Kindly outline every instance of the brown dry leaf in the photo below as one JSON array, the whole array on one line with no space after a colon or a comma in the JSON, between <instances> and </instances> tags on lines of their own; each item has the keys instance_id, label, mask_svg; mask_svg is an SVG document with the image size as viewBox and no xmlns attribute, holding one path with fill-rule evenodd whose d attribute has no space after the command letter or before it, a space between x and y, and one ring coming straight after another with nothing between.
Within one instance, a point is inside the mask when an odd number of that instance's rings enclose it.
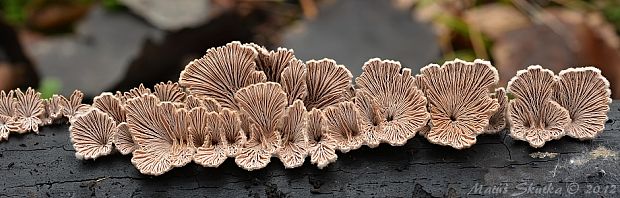
<instances>
[{"instance_id":1,"label":"brown dry leaf","mask_svg":"<svg viewBox=\"0 0 620 198\"><path fill-rule=\"evenodd\" d=\"M71 140L76 151L76 158L86 160L93 159L110 154L113 149L113 137L116 132L116 124L112 117L97 109L93 109L84 114L77 115L74 119L69 129L71 133Z\"/></svg>"},{"instance_id":2,"label":"brown dry leaf","mask_svg":"<svg viewBox=\"0 0 620 198\"><path fill-rule=\"evenodd\" d=\"M345 153L351 150L356 150L362 146L366 137L361 128L359 120L361 116L353 102L345 101L329 107L324 110L324 114L326 119L326 123L328 127L328 134L337 141L337 149L344 153Z\"/></svg>"},{"instance_id":3,"label":"brown dry leaf","mask_svg":"<svg viewBox=\"0 0 620 198\"><path fill-rule=\"evenodd\" d=\"M505 89L502 87L495 89L494 98L498 100L499 107L495 113L489 118L489 123L484 132L486 134L493 134L498 133L506 128L507 128L507 122L506 111L508 104L508 97L507 97Z\"/></svg>"},{"instance_id":4,"label":"brown dry leaf","mask_svg":"<svg viewBox=\"0 0 620 198\"><path fill-rule=\"evenodd\" d=\"M330 163L335 162L337 159L336 151L335 151L338 146L336 140L329 135L327 124L327 120L322 110L318 109L312 109L308 114L307 121L308 143L308 155L310 156L312 164L316 164L319 169L326 167Z\"/></svg>"},{"instance_id":5,"label":"brown dry leaf","mask_svg":"<svg viewBox=\"0 0 620 198\"><path fill-rule=\"evenodd\" d=\"M84 113L90 110L91 106L90 106L86 104L82 104L82 100L84 96L82 92L78 90L74 90L69 99L67 99L63 97L61 97L60 101L61 113L71 121L74 116Z\"/></svg>"},{"instance_id":6,"label":"brown dry leaf","mask_svg":"<svg viewBox=\"0 0 620 198\"><path fill-rule=\"evenodd\" d=\"M38 126L43 122L40 118L44 113L44 107L42 101L40 97L41 93L36 92L33 88L28 88L24 94L19 88L15 91L16 101L15 116L20 126L17 132L20 133L25 133L29 131L33 131L38 133Z\"/></svg>"},{"instance_id":7,"label":"brown dry leaf","mask_svg":"<svg viewBox=\"0 0 620 198\"><path fill-rule=\"evenodd\" d=\"M280 124L287 102L286 94L278 83L266 82L251 85L243 88L235 93L235 99L242 114L246 115L250 124L249 128L250 132L249 139L239 155L234 159L239 166L247 170L253 170L265 167L270 161L271 154L275 154L280 144L280 133L278 128Z\"/></svg>"},{"instance_id":8,"label":"brown dry leaf","mask_svg":"<svg viewBox=\"0 0 620 198\"><path fill-rule=\"evenodd\" d=\"M429 65L421 69L421 80L424 80L426 85L425 92L430 109L431 119L430 124L432 128L426 135L427 139L433 143L452 147L458 149L462 149L470 147L476 142L476 136L482 133L488 124L490 116L499 108L497 99L492 99L488 91L492 86L496 85L498 78L497 70L487 61L477 60L473 62L467 62L457 59L445 63L441 66L434 64Z\"/></svg>"},{"instance_id":9,"label":"brown dry leaf","mask_svg":"<svg viewBox=\"0 0 620 198\"><path fill-rule=\"evenodd\" d=\"M190 139L189 131L187 129L187 111L183 108L178 108L169 102L160 102L158 98L153 95L146 94L126 101L127 119L130 132L139 148L133 152L132 163L141 173L151 175L160 175L170 170L174 167L181 167L192 161L195 150Z\"/></svg>"},{"instance_id":10,"label":"brown dry leaf","mask_svg":"<svg viewBox=\"0 0 620 198\"><path fill-rule=\"evenodd\" d=\"M363 131L365 138L365 142L370 148L374 148L378 146L381 142L381 135L383 132L383 123L385 120L379 105L374 98L364 91L358 89L354 102L358 110L361 115L360 122L362 132Z\"/></svg>"},{"instance_id":11,"label":"brown dry leaf","mask_svg":"<svg viewBox=\"0 0 620 198\"><path fill-rule=\"evenodd\" d=\"M174 103L181 103L184 101L185 97L185 93L178 83L174 83L170 81L166 82L168 83L161 82L155 85L154 88L154 95L156 95L162 102L166 101Z\"/></svg>"},{"instance_id":12,"label":"brown dry leaf","mask_svg":"<svg viewBox=\"0 0 620 198\"><path fill-rule=\"evenodd\" d=\"M217 167L223 163L227 159L227 154L225 149L225 145L223 137L224 131L223 131L225 123L218 114L217 112L209 111L203 107L199 107L192 109L189 113L189 118L188 129L190 133L190 138L194 145L193 146L197 148L194 158L194 162L206 167Z\"/></svg>"},{"instance_id":13,"label":"brown dry leaf","mask_svg":"<svg viewBox=\"0 0 620 198\"><path fill-rule=\"evenodd\" d=\"M594 139L597 135L603 131L607 117L607 113L609 110L609 104L613 101L610 97L611 93L607 79L601 75L601 71L593 67L584 67L582 68L571 68L561 71L558 76L558 82L554 90L553 99L555 101L567 110L568 110L571 121L564 128L565 135L582 140Z\"/></svg>"},{"instance_id":14,"label":"brown dry leaf","mask_svg":"<svg viewBox=\"0 0 620 198\"><path fill-rule=\"evenodd\" d=\"M306 65L301 61L296 59L292 59L289 67L287 67L282 71L280 83L282 85L283 89L287 94L288 100L288 104L291 105L294 101L299 99L304 100L308 94L307 91L306 78L307 70Z\"/></svg>"},{"instance_id":15,"label":"brown dry leaf","mask_svg":"<svg viewBox=\"0 0 620 198\"><path fill-rule=\"evenodd\" d=\"M179 80L179 84L187 89L191 95L214 98L218 101L221 106L226 108L237 109L234 98L235 92L242 88L255 83L264 82L266 78L265 74L260 71L256 71L256 65L254 61L258 53L251 47L242 44L238 42L233 42L223 46L209 49L203 57L192 61L186 67L181 73Z\"/></svg>"},{"instance_id":16,"label":"brown dry leaf","mask_svg":"<svg viewBox=\"0 0 620 198\"><path fill-rule=\"evenodd\" d=\"M529 142L530 146L537 148L541 147L548 141L558 139L564 135L564 126L569 123L570 119L568 111L552 100L553 92L556 85L553 72L540 66L529 66L527 70L522 70L518 72L516 76L512 78L508 84L507 92L514 95L515 99L511 100L509 103L507 115L510 126L510 135L515 139Z\"/></svg>"},{"instance_id":17,"label":"brown dry leaf","mask_svg":"<svg viewBox=\"0 0 620 198\"><path fill-rule=\"evenodd\" d=\"M308 140L306 128L306 110L302 100L296 100L293 104L286 108L282 121L282 140L280 148L277 153L277 155L286 168L293 168L302 166L308 153Z\"/></svg>"},{"instance_id":18,"label":"brown dry leaf","mask_svg":"<svg viewBox=\"0 0 620 198\"><path fill-rule=\"evenodd\" d=\"M352 75L346 67L342 65L337 65L335 61L331 59L323 59L321 60L311 60L306 63L307 67L307 75L306 79L307 91L308 93L304 101L306 108L310 110L314 108L323 109L329 106L349 99L347 96L352 80Z\"/></svg>"},{"instance_id":19,"label":"brown dry leaf","mask_svg":"<svg viewBox=\"0 0 620 198\"><path fill-rule=\"evenodd\" d=\"M411 70L407 68L401 70L401 66L399 62L374 58L366 62L363 67L363 72L356 80L356 84L364 91L374 98L378 104L380 108L382 118L374 121L379 121L378 125L382 125L378 135L384 143L386 142L394 146L404 145L408 140L415 136L417 130L426 124L430 117L426 109L427 103L423 92L416 88L415 78L411 74Z\"/></svg>"}]
</instances>

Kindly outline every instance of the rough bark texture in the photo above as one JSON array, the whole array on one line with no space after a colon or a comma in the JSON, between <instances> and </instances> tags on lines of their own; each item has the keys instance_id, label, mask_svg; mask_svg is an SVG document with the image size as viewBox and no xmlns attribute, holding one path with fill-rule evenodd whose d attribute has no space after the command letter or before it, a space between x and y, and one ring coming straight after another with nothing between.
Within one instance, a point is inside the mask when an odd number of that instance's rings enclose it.
<instances>
[{"instance_id":1,"label":"rough bark texture","mask_svg":"<svg viewBox=\"0 0 620 198\"><path fill-rule=\"evenodd\" d=\"M416 137L401 147L392 147L384 144L374 149L364 148L344 154L339 153L338 161L321 170L310 164L308 158L301 168L285 169L280 161L274 158L266 168L256 171L248 172L236 166L233 159L229 158L218 168L204 168L194 164L175 169L159 177L142 176L131 164L130 157L115 154L92 161L81 161L76 159L70 142L67 125L43 127L38 135L33 133L23 135L11 134L10 140L0 143L0 197L110 197L204 197L305 197L309 196L332 197L410 196L417 197L457 197L482 195L505 197L516 195L531 197L555 197L568 195L582 197L620 197L620 132L620 100L612 104L604 134L592 141L579 141L565 137L560 140L550 142L540 149L532 149L524 142L512 140L504 131L497 135L483 135L478 137L478 142L471 149L459 150L430 144L423 137ZM580 188L575 191L575 184Z\"/></svg>"}]
</instances>

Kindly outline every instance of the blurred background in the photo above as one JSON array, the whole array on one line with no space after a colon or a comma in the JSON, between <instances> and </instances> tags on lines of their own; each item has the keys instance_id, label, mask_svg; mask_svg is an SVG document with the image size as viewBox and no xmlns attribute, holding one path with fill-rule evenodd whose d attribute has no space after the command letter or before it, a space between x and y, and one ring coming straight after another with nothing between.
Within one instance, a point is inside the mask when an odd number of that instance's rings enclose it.
<instances>
[{"instance_id":1,"label":"blurred background","mask_svg":"<svg viewBox=\"0 0 620 198\"><path fill-rule=\"evenodd\" d=\"M415 71L430 63L439 63L456 58L472 61L476 58L491 60L498 69L503 87L518 70L533 64L542 65L557 72L565 68L580 66L595 66L600 68L611 83L614 99L620 97L620 0L503 0L497 1L475 0L174 0L0 0L0 89L5 90L28 86L37 87L46 98L55 93L67 95L74 89L81 89L91 98L103 91L127 90L142 83L150 87L159 81L177 80L180 72L188 62L203 55L208 48L224 45L230 41L253 42L273 49L281 46L294 49L297 57L303 60L331 58L348 67L355 77L360 74L362 64L371 57L397 60Z\"/></svg>"}]
</instances>

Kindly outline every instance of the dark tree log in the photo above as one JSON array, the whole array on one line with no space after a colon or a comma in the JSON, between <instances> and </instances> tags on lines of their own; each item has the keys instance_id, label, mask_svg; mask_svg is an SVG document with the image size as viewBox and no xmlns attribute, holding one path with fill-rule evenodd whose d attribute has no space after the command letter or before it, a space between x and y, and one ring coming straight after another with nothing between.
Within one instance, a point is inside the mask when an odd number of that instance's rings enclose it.
<instances>
[{"instance_id":1,"label":"dark tree log","mask_svg":"<svg viewBox=\"0 0 620 198\"><path fill-rule=\"evenodd\" d=\"M595 140L583 142L567 138L551 142L540 149L532 149L525 142L514 141L504 132L498 135L479 136L478 143L471 148L461 151L431 144L421 137L416 137L400 148L383 145L375 149L364 148L344 154L340 154L337 162L321 170L307 162L303 167L287 170L275 157L266 169L250 172L237 167L231 158L218 168L204 168L194 164L175 169L159 177L142 176L131 164L130 157L116 154L93 161L80 161L75 158L66 125L42 128L41 134L12 135L8 142L0 143L0 197L84 197L88 196L105 197L113 196L124 197L277 197L285 196L304 197L313 195L325 197L370 197L374 196L455 197L487 195L497 197L508 197L512 195L531 197L555 197L571 195L581 197L620 197L620 133L620 100L612 104L605 132ZM556 156L539 158L543 153Z\"/></svg>"}]
</instances>

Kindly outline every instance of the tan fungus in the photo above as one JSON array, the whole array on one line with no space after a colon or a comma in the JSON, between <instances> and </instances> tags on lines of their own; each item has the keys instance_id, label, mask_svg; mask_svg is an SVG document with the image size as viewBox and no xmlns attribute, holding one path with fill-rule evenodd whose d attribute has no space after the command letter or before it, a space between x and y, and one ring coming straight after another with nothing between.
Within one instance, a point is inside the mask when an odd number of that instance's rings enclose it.
<instances>
[{"instance_id":1,"label":"tan fungus","mask_svg":"<svg viewBox=\"0 0 620 198\"><path fill-rule=\"evenodd\" d=\"M86 104L82 104L82 100L84 96L84 95L81 91L77 90L75 90L71 95L69 99L67 99L63 97L61 97L60 101L61 113L71 121L74 116L87 112L91 107L90 106Z\"/></svg>"},{"instance_id":2,"label":"tan fungus","mask_svg":"<svg viewBox=\"0 0 620 198\"><path fill-rule=\"evenodd\" d=\"M462 149L470 147L476 142L476 136L482 133L489 122L489 118L496 112L499 107L497 100L490 97L489 89L498 82L498 74L496 69L487 61L477 60L473 62L467 62L456 59L457 60L445 62L442 66L431 64L421 69L421 80L425 80L425 92L429 106L431 117L430 125L432 126L431 130L425 135L428 140L433 143L452 147L458 149Z\"/></svg>"},{"instance_id":3,"label":"tan fungus","mask_svg":"<svg viewBox=\"0 0 620 198\"><path fill-rule=\"evenodd\" d=\"M337 159L336 149L338 146L336 140L329 135L329 129L327 125L327 120L322 110L318 109L312 109L307 116L308 149L308 154L310 157L312 164L316 164L319 169L325 168L328 164L335 162Z\"/></svg>"},{"instance_id":4,"label":"tan fungus","mask_svg":"<svg viewBox=\"0 0 620 198\"><path fill-rule=\"evenodd\" d=\"M305 98L304 103L309 111L314 108L323 109L327 107L344 101L348 101L349 97L348 97L352 81L352 75L346 67L342 65L337 65L335 61L331 59L323 59L319 60L311 60L306 63L307 67L306 86L308 94Z\"/></svg>"},{"instance_id":5,"label":"tan fungus","mask_svg":"<svg viewBox=\"0 0 620 198\"><path fill-rule=\"evenodd\" d=\"M345 101L329 107L324 110L329 135L337 141L337 149L344 153L360 148L363 144L366 137L361 128L359 120L361 116L353 102Z\"/></svg>"},{"instance_id":6,"label":"tan fungus","mask_svg":"<svg viewBox=\"0 0 620 198\"><path fill-rule=\"evenodd\" d=\"M493 134L498 133L506 128L507 128L507 122L506 111L508 104L508 97L504 88L500 86L500 88L495 89L495 93L493 94L493 98L497 99L498 103L499 106L497 110L489 119L489 123L484 132L486 134Z\"/></svg>"},{"instance_id":7,"label":"tan fungus","mask_svg":"<svg viewBox=\"0 0 620 198\"><path fill-rule=\"evenodd\" d=\"M132 153L137 147L129 130L126 118L126 110L123 104L122 98L121 94L103 93L93 99L93 107L98 109L107 114L113 118L117 124L117 131L114 135L113 140L114 144L121 154L126 155Z\"/></svg>"},{"instance_id":8,"label":"tan fungus","mask_svg":"<svg viewBox=\"0 0 620 198\"><path fill-rule=\"evenodd\" d=\"M278 158L280 159L286 168L293 168L302 166L308 153L307 149L308 147L308 140L306 128L306 110L302 100L296 100L293 104L286 108L285 113L282 119L282 125L281 129L282 133L282 140L280 148L277 153Z\"/></svg>"},{"instance_id":9,"label":"tan fungus","mask_svg":"<svg viewBox=\"0 0 620 198\"><path fill-rule=\"evenodd\" d=\"M124 97L123 97L125 101L130 99L133 98L139 97L145 94L152 94L151 90L148 88L146 88L142 83L137 87L133 88L123 94Z\"/></svg>"},{"instance_id":10,"label":"tan fungus","mask_svg":"<svg viewBox=\"0 0 620 198\"><path fill-rule=\"evenodd\" d=\"M217 167L225 161L227 157L224 140L222 136L224 132L224 125L226 124L221 118L217 112L209 111L203 107L197 107L189 111L189 122L188 129L190 133L190 137L193 144L197 149L194 158L194 162L206 167Z\"/></svg>"},{"instance_id":11,"label":"tan fungus","mask_svg":"<svg viewBox=\"0 0 620 198\"><path fill-rule=\"evenodd\" d=\"M380 107L376 100L366 92L361 90L358 90L354 99L354 103L356 104L356 107L361 115L360 120L361 130L363 131L365 138L365 142L370 148L374 148L378 146L381 142L381 135L383 132L383 127L385 120Z\"/></svg>"},{"instance_id":12,"label":"tan fungus","mask_svg":"<svg viewBox=\"0 0 620 198\"><path fill-rule=\"evenodd\" d=\"M282 72L280 82L284 91L287 93L288 101L289 105L293 104L294 101L299 99L304 100L308 94L307 91L306 78L307 70L306 65L301 61L294 58L291 62L290 66L285 68Z\"/></svg>"},{"instance_id":13,"label":"tan fungus","mask_svg":"<svg viewBox=\"0 0 620 198\"><path fill-rule=\"evenodd\" d=\"M10 132L18 132L20 125L16 120L14 116L14 112L16 104L16 100L14 98L14 93L12 90L7 93L4 91L0 91L0 141L7 140Z\"/></svg>"},{"instance_id":14,"label":"tan fungus","mask_svg":"<svg viewBox=\"0 0 620 198\"><path fill-rule=\"evenodd\" d=\"M71 140L76 151L76 158L85 160L93 159L110 154L113 150L113 136L116 131L116 124L112 117L105 113L97 109L92 109L86 113L78 115L74 118L69 130L71 134Z\"/></svg>"},{"instance_id":15,"label":"tan fungus","mask_svg":"<svg viewBox=\"0 0 620 198\"><path fill-rule=\"evenodd\" d=\"M168 83L161 82L155 85L154 88L154 93L159 99L162 102L168 101L176 104L181 103L184 101L185 97L185 93L178 83L174 83L170 81L166 82Z\"/></svg>"},{"instance_id":16,"label":"tan fungus","mask_svg":"<svg viewBox=\"0 0 620 198\"><path fill-rule=\"evenodd\" d=\"M38 133L38 126L43 122L40 118L44 112L44 107L42 101L40 97L41 94L37 92L32 88L28 88L25 93L18 88L15 92L16 99L15 112L16 122L20 123L19 124L19 128L18 133L24 133L29 131L33 131Z\"/></svg>"},{"instance_id":17,"label":"tan fungus","mask_svg":"<svg viewBox=\"0 0 620 198\"><path fill-rule=\"evenodd\" d=\"M257 51L257 55L255 61L256 65L256 69L265 73L267 81L274 82L281 82L281 76L282 72L292 64L294 60L296 61L293 50L288 49L284 48L279 48L274 51L270 51L263 47L252 43L249 44L244 44L247 46L252 47Z\"/></svg>"}]
</instances>

